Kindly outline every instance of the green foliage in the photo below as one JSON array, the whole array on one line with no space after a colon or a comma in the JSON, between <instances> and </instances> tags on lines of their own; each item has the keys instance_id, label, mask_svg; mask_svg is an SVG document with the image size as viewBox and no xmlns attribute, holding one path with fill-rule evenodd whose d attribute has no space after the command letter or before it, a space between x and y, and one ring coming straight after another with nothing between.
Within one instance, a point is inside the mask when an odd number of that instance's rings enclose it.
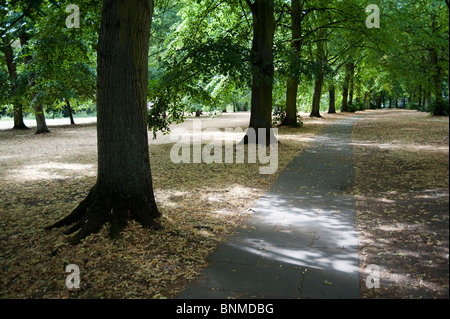
<instances>
[{"instance_id":1,"label":"green foliage","mask_svg":"<svg viewBox=\"0 0 450 319\"><path fill-rule=\"evenodd\" d=\"M81 14L81 29L67 29L65 22L68 15L64 10L71 1L15 1L9 3L11 9L0 24L4 23L9 26L5 31L2 42L5 46L12 43L14 51L14 59L17 69L17 78L5 85L11 88L7 95L9 101L13 100L23 105L25 111L29 111L33 105L39 104L44 106L48 112L58 116L65 107L64 100L71 100L75 110L80 103L90 103L95 100L96 90L96 54L95 50L99 21L100 3L95 4L87 0L82 0L77 3L84 14Z\"/></svg>"},{"instance_id":2,"label":"green foliage","mask_svg":"<svg viewBox=\"0 0 450 319\"><path fill-rule=\"evenodd\" d=\"M275 126L281 123L285 120L286 116L286 112L283 110L277 110L275 111L274 111L272 123ZM304 125L303 118L299 115L297 115L297 123L295 127L299 128L303 126Z\"/></svg>"},{"instance_id":3,"label":"green foliage","mask_svg":"<svg viewBox=\"0 0 450 319\"><path fill-rule=\"evenodd\" d=\"M295 1L275 0L275 13L278 24L275 31L274 58L275 73L273 94L275 110L283 110L286 99L286 84L289 79L299 78L298 111L310 112L315 78L323 73L325 80L324 88L333 85L336 89L336 106L340 105L347 64L353 62L355 69L351 81L354 99L361 101L366 94L372 96L371 108L380 107L374 100L381 94L391 99L400 99L404 96L412 97L415 103L426 94L431 94L435 102L426 109L434 115L448 114L448 98L444 102L437 100L437 88L442 88L448 97L448 42L448 6L440 0L404 1L386 0L378 3L382 13L380 29L368 29L365 24L367 4L355 0L301 1L301 38L292 40L291 7ZM218 1L200 0L156 0L152 26L149 72L149 102L151 106L148 119L150 129L167 133L170 123L183 121L184 117L199 110L214 113L224 110L249 111L251 95L251 76L252 14L245 1L237 0ZM61 114L65 112L65 99L69 100L76 110L83 110L82 105L95 105L96 91L96 50L102 3L88 0L79 0L76 4L80 7L81 29L69 29L64 25L67 14L64 9L72 1L28 0L0 1L0 49L13 42L18 76L13 82L8 75L4 58L0 65L0 105L11 105L13 101L20 102L28 112L35 103L43 104L49 114ZM348 106L350 111L364 110L364 105L355 102ZM18 39L25 33L29 39L26 44L20 45ZM321 110L326 110L328 100L323 94ZM279 121L283 115L277 111L274 120ZM319 45L323 47L323 54L318 58ZM294 48L293 43L301 43L300 50ZM417 104L409 103L409 108L418 108Z\"/></svg>"},{"instance_id":4,"label":"green foliage","mask_svg":"<svg viewBox=\"0 0 450 319\"><path fill-rule=\"evenodd\" d=\"M431 103L429 112L434 116L448 116L449 114L449 100L448 98L443 101L435 101Z\"/></svg>"},{"instance_id":5,"label":"green foliage","mask_svg":"<svg viewBox=\"0 0 450 319\"><path fill-rule=\"evenodd\" d=\"M182 121L185 114L202 110L212 112L221 111L229 105L239 106L245 102L245 97L248 93L250 78L249 58L250 53L247 39L243 39L240 35L241 30L235 8L226 2L194 1L187 0L182 2L167 1L155 11L155 15L158 21L157 36L165 39L164 44L155 44L152 49L154 57L149 69L149 100L152 106L148 118L148 124L155 134L158 129L168 133L170 123ZM173 21L170 27L163 23L162 16L166 16Z\"/></svg>"},{"instance_id":6,"label":"green foliage","mask_svg":"<svg viewBox=\"0 0 450 319\"><path fill-rule=\"evenodd\" d=\"M364 111L366 109L364 103L362 102L358 102L354 101L354 102L348 104L348 110L349 112L353 112Z\"/></svg>"}]
</instances>

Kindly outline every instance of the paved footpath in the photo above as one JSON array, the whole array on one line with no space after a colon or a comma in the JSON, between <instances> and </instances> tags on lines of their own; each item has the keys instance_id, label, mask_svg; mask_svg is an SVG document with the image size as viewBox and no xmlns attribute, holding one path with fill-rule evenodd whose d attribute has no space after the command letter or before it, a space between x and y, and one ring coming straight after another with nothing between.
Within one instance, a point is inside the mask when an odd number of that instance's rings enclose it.
<instances>
[{"instance_id":1,"label":"paved footpath","mask_svg":"<svg viewBox=\"0 0 450 319\"><path fill-rule=\"evenodd\" d=\"M286 170L282 172L269 193L260 198L253 209L252 217L246 222L247 227L240 229L216 250L210 257L210 265L200 276L199 280L180 294L178 299L224 299L228 298L247 299L354 299L360 298L358 250L358 239L354 224L355 214L355 197L346 194L353 184L354 178L351 138L353 124L360 117L356 116L347 117L336 123L326 126L313 144L289 164Z\"/></svg>"}]
</instances>

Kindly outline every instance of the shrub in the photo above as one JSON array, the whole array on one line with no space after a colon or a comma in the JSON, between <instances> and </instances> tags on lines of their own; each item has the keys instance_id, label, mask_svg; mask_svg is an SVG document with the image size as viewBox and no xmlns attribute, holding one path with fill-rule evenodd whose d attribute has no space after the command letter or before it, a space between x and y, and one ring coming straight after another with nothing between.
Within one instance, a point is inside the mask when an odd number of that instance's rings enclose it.
<instances>
[{"instance_id":1,"label":"shrub","mask_svg":"<svg viewBox=\"0 0 450 319\"><path fill-rule=\"evenodd\" d=\"M436 101L432 102L429 108L431 115L436 116L444 116L442 115L448 116L449 114L449 100L447 99L440 102Z\"/></svg>"},{"instance_id":2,"label":"shrub","mask_svg":"<svg viewBox=\"0 0 450 319\"><path fill-rule=\"evenodd\" d=\"M275 126L283 122L286 116L286 112L283 110L276 110L278 111L274 111L272 123ZM304 125L302 117L299 115L297 115L297 123L296 127L301 127Z\"/></svg>"},{"instance_id":3,"label":"shrub","mask_svg":"<svg viewBox=\"0 0 450 319\"><path fill-rule=\"evenodd\" d=\"M365 109L364 103L362 102L353 102L348 105L348 111L351 112L364 111Z\"/></svg>"}]
</instances>

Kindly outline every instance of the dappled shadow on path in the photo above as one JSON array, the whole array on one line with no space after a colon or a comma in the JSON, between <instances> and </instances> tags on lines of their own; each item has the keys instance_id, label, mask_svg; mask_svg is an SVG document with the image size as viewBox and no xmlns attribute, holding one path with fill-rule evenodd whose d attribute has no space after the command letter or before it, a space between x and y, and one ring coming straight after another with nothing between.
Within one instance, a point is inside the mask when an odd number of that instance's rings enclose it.
<instances>
[{"instance_id":1,"label":"dappled shadow on path","mask_svg":"<svg viewBox=\"0 0 450 319\"><path fill-rule=\"evenodd\" d=\"M343 122L326 127L313 145L292 161L279 176L269 193L260 198L252 210L253 214L244 227L239 230L210 257L211 264L202 275L196 289L191 287L179 297L209 298L227 297L280 298L359 298L359 275L358 238L355 228L355 198L347 194L353 185L354 177L351 138L352 125L357 118L348 118Z\"/></svg>"}]
</instances>

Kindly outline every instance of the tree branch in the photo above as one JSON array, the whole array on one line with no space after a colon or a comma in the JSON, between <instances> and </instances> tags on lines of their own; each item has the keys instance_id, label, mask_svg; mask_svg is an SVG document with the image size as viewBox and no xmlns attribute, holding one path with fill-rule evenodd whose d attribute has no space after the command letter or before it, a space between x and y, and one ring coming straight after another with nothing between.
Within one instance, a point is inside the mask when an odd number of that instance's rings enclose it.
<instances>
[{"instance_id":1,"label":"tree branch","mask_svg":"<svg viewBox=\"0 0 450 319\"><path fill-rule=\"evenodd\" d=\"M253 3L252 4L251 0L245 0L253 15L254 13L255 15L255 7Z\"/></svg>"},{"instance_id":2,"label":"tree branch","mask_svg":"<svg viewBox=\"0 0 450 319\"><path fill-rule=\"evenodd\" d=\"M22 15L13 22L7 27L4 29L0 35L0 37L3 37L5 35L8 30L9 29L13 26L24 17L25 17L25 13L22 14Z\"/></svg>"},{"instance_id":3,"label":"tree branch","mask_svg":"<svg viewBox=\"0 0 450 319\"><path fill-rule=\"evenodd\" d=\"M242 0L239 1L239 2L244 15L247 22L250 28L251 28L251 24L252 25L249 20L245 11L245 9L243 5Z\"/></svg>"},{"instance_id":4,"label":"tree branch","mask_svg":"<svg viewBox=\"0 0 450 319\"><path fill-rule=\"evenodd\" d=\"M286 4L284 3L282 7L281 12L278 18L275 22L275 27L278 26L282 19L283 15L285 11L286 8L288 12L289 10L290 12L290 7Z\"/></svg>"}]
</instances>

